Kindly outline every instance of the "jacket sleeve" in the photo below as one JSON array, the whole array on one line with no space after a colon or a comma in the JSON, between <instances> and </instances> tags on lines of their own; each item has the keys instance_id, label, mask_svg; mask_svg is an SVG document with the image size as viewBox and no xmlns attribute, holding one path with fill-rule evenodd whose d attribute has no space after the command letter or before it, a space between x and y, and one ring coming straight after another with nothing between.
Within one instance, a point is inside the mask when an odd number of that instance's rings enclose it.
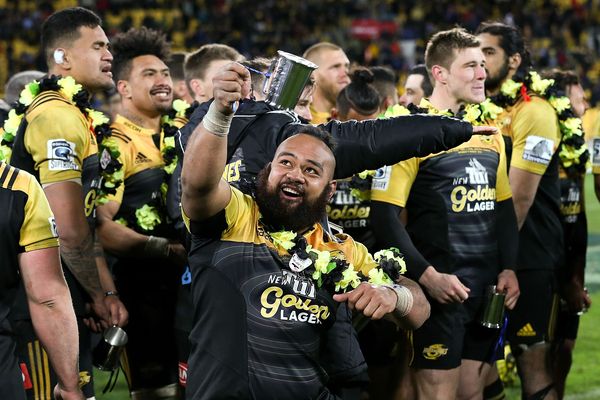
<instances>
[{"instance_id":1,"label":"jacket sleeve","mask_svg":"<svg viewBox=\"0 0 600 400\"><path fill-rule=\"evenodd\" d=\"M385 165L392 165L404 160L414 157L420 157L447 150L469 140L472 135L472 126L468 123L457 119L441 116L419 114L383 119L376 119L359 122L355 121L342 122L336 121L331 121L320 127L330 132L336 141L336 168L335 179L345 178L365 170L371 170L379 168Z\"/></svg>"}]
</instances>

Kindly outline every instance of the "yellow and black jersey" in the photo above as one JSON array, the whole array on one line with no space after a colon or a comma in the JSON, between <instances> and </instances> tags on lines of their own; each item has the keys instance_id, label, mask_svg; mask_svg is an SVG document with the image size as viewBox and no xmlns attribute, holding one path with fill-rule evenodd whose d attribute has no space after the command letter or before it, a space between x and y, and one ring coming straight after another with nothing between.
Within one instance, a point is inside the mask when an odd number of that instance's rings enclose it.
<instances>
[{"instance_id":1,"label":"yellow and black jersey","mask_svg":"<svg viewBox=\"0 0 600 400\"><path fill-rule=\"evenodd\" d=\"M161 192L161 187L166 181L166 173L163 168L164 162L161 153L161 149L163 145L163 132L158 132L140 127L119 114L111 127L112 136L118 144L120 155L118 159L123 164L124 182L118 188L116 193L108 197L109 200L119 203L120 207L115 219L123 218L127 222L127 226L143 233L151 233L137 224L136 211L146 205L155 209L161 219L161 223L150 232L162 236L167 234L161 231L165 228L166 216L165 204Z\"/></svg>"},{"instance_id":2,"label":"yellow and black jersey","mask_svg":"<svg viewBox=\"0 0 600 400\"><path fill-rule=\"evenodd\" d=\"M16 136L11 159L11 165L18 167L34 175L43 186L57 182L76 181L81 183L84 195L85 213L91 228L95 227L95 200L100 181L99 177L98 148L94 133L89 120L81 112L78 108L55 91L43 91L33 101L27 111Z\"/></svg>"},{"instance_id":3,"label":"yellow and black jersey","mask_svg":"<svg viewBox=\"0 0 600 400\"><path fill-rule=\"evenodd\" d=\"M314 125L326 124L331 119L331 115L330 112L320 112L315 109L314 108L312 104L311 103L310 108L310 109L312 117L310 123Z\"/></svg>"},{"instance_id":4,"label":"yellow and black jersey","mask_svg":"<svg viewBox=\"0 0 600 400\"><path fill-rule=\"evenodd\" d=\"M282 399L318 398L325 388L326 377L319 360L323 337L335 325L337 308L330 294L318 288L310 277L292 271L283 266L291 261L287 253L280 254L270 241L259 219L259 210L254 200L233 187L231 199L225 210L204 222L187 222L193 236L189 262L192 273L192 293L195 305L194 326L191 335L192 353L190 357L187 390L201 398L209 398L217 393L245 398ZM376 265L365 247L345 235L330 238L317 223L304 237L312 248L331 251L332 256L345 259L365 274ZM341 364L351 354L339 355ZM228 351L220 351L225 345Z\"/></svg>"},{"instance_id":5,"label":"yellow and black jersey","mask_svg":"<svg viewBox=\"0 0 600 400\"><path fill-rule=\"evenodd\" d=\"M422 158L414 158L378 170L372 182L371 199L406 208L408 220L406 228L415 247L438 271L458 275L470 289L478 290L494 280L499 271L498 247L496 237L496 203L511 198L511 192L507 177L504 144L501 135L486 136L474 135L470 140L454 149Z\"/></svg>"},{"instance_id":6,"label":"yellow and black jersey","mask_svg":"<svg viewBox=\"0 0 600 400\"><path fill-rule=\"evenodd\" d=\"M23 171L0 162L0 255L1 261L0 274L0 321L4 321L13 302L20 281L17 255L26 252L58 246L58 241L54 218L42 189L33 176Z\"/></svg>"},{"instance_id":7,"label":"yellow and black jersey","mask_svg":"<svg viewBox=\"0 0 600 400\"><path fill-rule=\"evenodd\" d=\"M562 260L563 236L561 225L559 175L558 177L559 159L557 150L561 137L555 109L545 100L536 96L532 96L530 101L519 101L498 118L506 143L507 154L510 167L514 167L534 174L542 176L535 198L519 234L519 250L517 266L520 270L533 269L555 269Z\"/></svg>"}]
</instances>

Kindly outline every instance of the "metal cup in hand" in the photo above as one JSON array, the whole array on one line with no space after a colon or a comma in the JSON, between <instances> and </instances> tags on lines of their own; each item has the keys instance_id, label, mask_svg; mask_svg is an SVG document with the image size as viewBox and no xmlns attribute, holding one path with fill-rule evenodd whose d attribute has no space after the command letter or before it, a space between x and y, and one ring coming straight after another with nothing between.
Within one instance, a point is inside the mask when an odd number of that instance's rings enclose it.
<instances>
[{"instance_id":1,"label":"metal cup in hand","mask_svg":"<svg viewBox=\"0 0 600 400\"><path fill-rule=\"evenodd\" d=\"M278 57L274 59L266 75L269 78L265 80L263 87L263 92L266 96L265 101L272 106L282 109L294 109L311 74L319 66L301 57L282 51L278 51Z\"/></svg>"},{"instance_id":2,"label":"metal cup in hand","mask_svg":"<svg viewBox=\"0 0 600 400\"><path fill-rule=\"evenodd\" d=\"M486 294L485 307L481 316L480 322L484 327L498 329L502 327L504 313L505 293L497 292L496 285L489 285L486 289Z\"/></svg>"},{"instance_id":3,"label":"metal cup in hand","mask_svg":"<svg viewBox=\"0 0 600 400\"><path fill-rule=\"evenodd\" d=\"M128 335L124 330L117 326L113 326L104 331L102 339L94 349L92 355L93 365L97 368L103 371L112 371L118 368L120 357L128 341Z\"/></svg>"}]
</instances>

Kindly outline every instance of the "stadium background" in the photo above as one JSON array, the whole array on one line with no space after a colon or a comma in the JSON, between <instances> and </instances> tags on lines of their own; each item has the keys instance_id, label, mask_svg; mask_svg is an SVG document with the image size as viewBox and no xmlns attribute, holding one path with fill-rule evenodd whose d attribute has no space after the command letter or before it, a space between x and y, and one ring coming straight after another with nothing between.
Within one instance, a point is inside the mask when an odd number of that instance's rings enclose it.
<instances>
[{"instance_id":1,"label":"stadium background","mask_svg":"<svg viewBox=\"0 0 600 400\"><path fill-rule=\"evenodd\" d=\"M98 0L67 0L47 1L25 0L0 0L0 91L7 79L14 73L29 69L46 70L38 46L41 23L55 10L78 5L95 10L104 19L104 27L109 37L132 27L145 26L166 31L175 51L193 51L205 43L219 42L231 45L247 56L273 56L278 48L298 55L316 41L327 40L343 47L351 60L361 65L389 65L397 72L400 82L408 69L422 60L426 40L433 32L460 24L472 32L484 20L495 19L520 26L527 40L537 69L556 67L575 69L580 76L589 100L596 106L600 97L600 0L462 1L458 0L417 1L369 0L265 0L260 2L243 0ZM595 359L600 352L600 333L596 329L600 322L600 205L594 196L589 176L586 192L590 234L586 280L597 304L583 319L573 370L568 382L569 399L600 399L600 364ZM108 377L99 372L98 399L124 399L127 395L120 384L112 394L101 395L101 383ZM515 387L509 393L509 399L520 398Z\"/></svg>"}]
</instances>

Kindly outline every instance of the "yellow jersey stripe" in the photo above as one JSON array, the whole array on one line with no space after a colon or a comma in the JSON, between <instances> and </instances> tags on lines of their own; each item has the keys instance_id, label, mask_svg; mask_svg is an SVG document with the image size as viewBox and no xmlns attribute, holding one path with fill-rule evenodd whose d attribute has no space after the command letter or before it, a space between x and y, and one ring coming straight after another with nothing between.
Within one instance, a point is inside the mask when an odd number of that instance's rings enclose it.
<instances>
[{"instance_id":1,"label":"yellow jersey stripe","mask_svg":"<svg viewBox=\"0 0 600 400\"><path fill-rule=\"evenodd\" d=\"M35 358L34 356L32 342L28 342L27 345L28 349L30 370L33 389L34 400L35 399L39 399L38 385L37 376L37 372L35 368L35 364L34 362Z\"/></svg>"}]
</instances>

